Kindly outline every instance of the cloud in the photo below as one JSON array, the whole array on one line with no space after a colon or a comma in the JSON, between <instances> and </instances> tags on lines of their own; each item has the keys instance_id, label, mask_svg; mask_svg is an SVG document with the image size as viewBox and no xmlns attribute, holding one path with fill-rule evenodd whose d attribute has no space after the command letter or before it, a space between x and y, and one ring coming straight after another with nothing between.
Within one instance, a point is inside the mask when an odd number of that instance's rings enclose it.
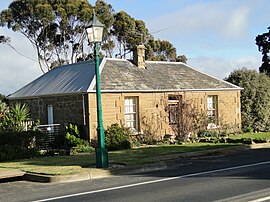
<instances>
[{"instance_id":1,"label":"cloud","mask_svg":"<svg viewBox=\"0 0 270 202\"><path fill-rule=\"evenodd\" d=\"M222 31L221 33L225 34L226 36L235 37L240 38L238 37L243 37L247 32L249 23L248 22L249 17L250 13L250 9L246 7L241 7L236 9L232 12L232 13L224 27L226 29L221 29Z\"/></svg>"},{"instance_id":2,"label":"cloud","mask_svg":"<svg viewBox=\"0 0 270 202\"><path fill-rule=\"evenodd\" d=\"M39 70L38 64L29 59L18 54L13 49L8 46L4 44L0 44L0 68L1 72L0 77L0 93L6 95L13 93L17 90L33 80L43 73ZM33 58L35 57L35 53L29 42L23 37L19 34L12 32L2 28L1 36L2 35L10 36L12 45L20 52L24 54Z\"/></svg>"},{"instance_id":3,"label":"cloud","mask_svg":"<svg viewBox=\"0 0 270 202\"><path fill-rule=\"evenodd\" d=\"M247 31L250 13L250 9L247 5L234 3L235 4L227 3L231 1L216 1L212 2L206 1L204 3L200 2L184 6L178 10L172 13L168 13L160 16L154 19L149 20L148 24L151 28L155 30L165 28L167 28L167 32L161 32L160 36L164 35L173 37L177 37L185 35L189 35L202 37L202 36L211 34L226 38L242 37Z\"/></svg>"},{"instance_id":4,"label":"cloud","mask_svg":"<svg viewBox=\"0 0 270 202\"><path fill-rule=\"evenodd\" d=\"M231 59L218 57L201 57L193 58L189 59L187 63L192 66L206 73L221 79L223 79L226 77L228 77L231 72L236 69L241 69L239 68L245 67L249 69L254 69L258 70L258 69L261 64L261 62L259 58L255 56L247 56L243 57L240 57L235 59Z\"/></svg>"}]
</instances>

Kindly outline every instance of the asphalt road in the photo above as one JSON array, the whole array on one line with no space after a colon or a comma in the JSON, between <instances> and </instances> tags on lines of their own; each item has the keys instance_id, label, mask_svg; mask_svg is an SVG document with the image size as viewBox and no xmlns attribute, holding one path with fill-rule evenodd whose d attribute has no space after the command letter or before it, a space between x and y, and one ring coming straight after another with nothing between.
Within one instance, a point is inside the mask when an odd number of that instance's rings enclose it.
<instances>
[{"instance_id":1,"label":"asphalt road","mask_svg":"<svg viewBox=\"0 0 270 202\"><path fill-rule=\"evenodd\" d=\"M249 150L225 156L195 159L180 159L166 162L171 169L164 170L135 175L129 175L93 180L69 183L55 184L48 184L34 183L22 181L16 182L9 182L0 184L0 201L100 201L161 201L257 201L270 201L270 149L257 149L255 150Z\"/></svg>"}]
</instances>

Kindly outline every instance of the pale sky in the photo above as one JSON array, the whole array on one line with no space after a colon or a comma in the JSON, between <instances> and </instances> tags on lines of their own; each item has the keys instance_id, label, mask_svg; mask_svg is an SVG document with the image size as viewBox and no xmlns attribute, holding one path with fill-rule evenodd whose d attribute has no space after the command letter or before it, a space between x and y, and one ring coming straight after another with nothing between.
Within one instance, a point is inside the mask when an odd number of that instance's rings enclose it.
<instances>
[{"instance_id":1,"label":"pale sky","mask_svg":"<svg viewBox=\"0 0 270 202\"><path fill-rule=\"evenodd\" d=\"M188 57L187 63L192 66L204 72L222 79L235 69L246 67L250 69L257 69L261 64L261 54L258 50L255 44L255 37L258 35L268 31L267 29L270 25L270 0L106 0L112 5L116 12L123 10L136 19L143 20L152 34L156 39L169 40L177 49L178 56L184 54ZM14 50L5 45L0 45L0 93L7 95L16 91L42 74L37 63L17 54ZM13 32L4 28L0 28L0 35L6 35L11 37L12 44L17 50L30 57L35 58L36 55L31 45L21 34ZM12 0L0 0L0 11L7 7ZM94 4L95 0L89 0L90 4Z\"/></svg>"}]
</instances>

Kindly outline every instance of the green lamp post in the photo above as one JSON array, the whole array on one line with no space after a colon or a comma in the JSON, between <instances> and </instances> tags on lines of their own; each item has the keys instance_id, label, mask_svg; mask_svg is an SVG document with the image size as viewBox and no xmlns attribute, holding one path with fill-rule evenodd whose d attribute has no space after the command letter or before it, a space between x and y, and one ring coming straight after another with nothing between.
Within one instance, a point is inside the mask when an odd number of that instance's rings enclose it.
<instances>
[{"instance_id":1,"label":"green lamp post","mask_svg":"<svg viewBox=\"0 0 270 202\"><path fill-rule=\"evenodd\" d=\"M93 19L90 23L86 28L86 30L89 42L94 44L94 52L95 64L96 86L96 90L97 112L97 118L98 124L97 128L98 146L96 149L96 167L99 168L104 168L108 167L108 153L105 147L105 137L103 124L102 111L101 93L100 80L100 73L99 69L100 59L99 55L100 45L101 41L102 43L103 30L104 26L97 18L94 12L93 13Z\"/></svg>"}]
</instances>

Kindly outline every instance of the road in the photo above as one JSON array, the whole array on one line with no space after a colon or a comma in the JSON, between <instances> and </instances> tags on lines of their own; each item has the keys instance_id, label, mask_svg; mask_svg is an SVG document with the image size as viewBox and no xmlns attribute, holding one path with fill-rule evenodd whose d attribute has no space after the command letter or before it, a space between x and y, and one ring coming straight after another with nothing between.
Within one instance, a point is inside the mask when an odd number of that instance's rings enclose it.
<instances>
[{"instance_id":1,"label":"road","mask_svg":"<svg viewBox=\"0 0 270 202\"><path fill-rule=\"evenodd\" d=\"M46 184L21 181L4 183L0 184L0 201L100 201L137 201L228 201L252 201L256 202L263 201L270 201L270 149L258 149L254 150L249 150L225 156L195 159L179 159L166 162L169 165L170 169L134 175L124 175L115 177L69 183L55 184Z\"/></svg>"}]
</instances>

